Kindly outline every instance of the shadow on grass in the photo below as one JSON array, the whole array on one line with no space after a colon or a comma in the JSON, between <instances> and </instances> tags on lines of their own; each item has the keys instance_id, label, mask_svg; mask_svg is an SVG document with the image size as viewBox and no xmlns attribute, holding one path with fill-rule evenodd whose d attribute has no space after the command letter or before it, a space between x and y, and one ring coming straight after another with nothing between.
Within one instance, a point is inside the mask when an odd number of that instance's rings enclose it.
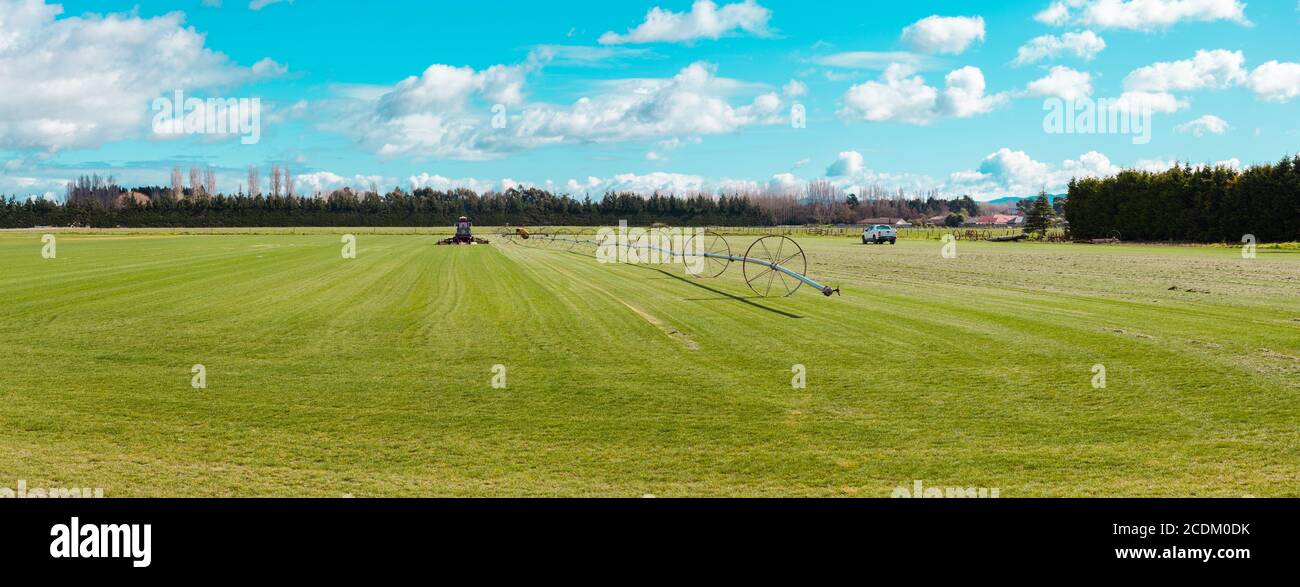
<instances>
[{"instance_id":1,"label":"shadow on grass","mask_svg":"<svg viewBox=\"0 0 1300 587\"><path fill-rule=\"evenodd\" d=\"M705 285L698 280L675 275L665 270L652 266L636 264L630 264L632 266L654 271L661 273L669 278L677 280L718 295L720 297L688 299L685 301L701 301L728 300L740 302L749 306L789 318L800 319L802 316L766 306L755 302L745 296L739 296ZM754 299L763 299L759 296L754 296Z\"/></svg>"},{"instance_id":2,"label":"shadow on grass","mask_svg":"<svg viewBox=\"0 0 1300 587\"><path fill-rule=\"evenodd\" d=\"M749 306L785 317L795 319L802 319L800 315L769 307L752 301L754 299L765 299L761 296L738 296L703 284L697 279L688 279L653 266L638 264L628 264L634 267L655 271L664 274L664 278L677 280L718 295L718 297L706 298L686 298L685 301L720 301L727 300L740 302ZM587 258L591 258L592 254L570 250L565 252Z\"/></svg>"}]
</instances>

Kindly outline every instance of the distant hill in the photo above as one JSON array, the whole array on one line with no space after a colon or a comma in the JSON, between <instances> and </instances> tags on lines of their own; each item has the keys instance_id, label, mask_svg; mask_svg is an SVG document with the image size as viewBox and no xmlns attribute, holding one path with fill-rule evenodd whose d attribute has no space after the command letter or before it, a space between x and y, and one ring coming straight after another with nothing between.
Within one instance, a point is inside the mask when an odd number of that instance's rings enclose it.
<instances>
[{"instance_id":1,"label":"distant hill","mask_svg":"<svg viewBox=\"0 0 1300 587\"><path fill-rule=\"evenodd\" d=\"M1020 197L1014 196L1007 196L991 200L984 203L995 204L1005 204L1014 205L1023 200L1032 199L1037 197L1036 195ZM1055 203L1056 198L1065 198L1068 194L1048 194L1048 198L1050 202Z\"/></svg>"}]
</instances>

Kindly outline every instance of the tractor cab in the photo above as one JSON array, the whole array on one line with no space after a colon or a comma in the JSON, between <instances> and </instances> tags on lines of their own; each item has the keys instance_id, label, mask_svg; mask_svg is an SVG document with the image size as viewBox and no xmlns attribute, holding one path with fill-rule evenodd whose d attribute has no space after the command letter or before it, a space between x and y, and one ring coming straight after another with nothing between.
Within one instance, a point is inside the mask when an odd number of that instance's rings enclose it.
<instances>
[{"instance_id":1,"label":"tractor cab","mask_svg":"<svg viewBox=\"0 0 1300 587\"><path fill-rule=\"evenodd\" d=\"M467 217L461 216L457 221L455 228L455 236L451 238L439 241L439 245L457 245L466 244L470 245L479 244L488 244L487 240L475 238L472 234L472 226Z\"/></svg>"}]
</instances>

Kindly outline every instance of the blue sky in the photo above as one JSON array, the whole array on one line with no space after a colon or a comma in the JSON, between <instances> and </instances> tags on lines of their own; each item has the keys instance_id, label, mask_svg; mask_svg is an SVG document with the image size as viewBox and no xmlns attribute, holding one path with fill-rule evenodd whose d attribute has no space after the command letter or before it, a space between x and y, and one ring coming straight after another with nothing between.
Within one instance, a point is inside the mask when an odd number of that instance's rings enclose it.
<instances>
[{"instance_id":1,"label":"blue sky","mask_svg":"<svg viewBox=\"0 0 1300 587\"><path fill-rule=\"evenodd\" d=\"M880 2L801 2L778 0L617 2L350 2L322 0L153 2L0 0L0 87L23 89L0 96L0 193L59 195L61 183L80 173L114 174L125 184L167 184L171 167L215 167L221 191L236 191L246 180L246 166L288 165L300 193L367 185L500 188L523 183L594 197L606 189L671 190L796 190L809 181L825 179L851 192L867 186L973 195L980 199L1061 190L1071 176L1111 174L1121 167L1158 168L1174 160L1238 165L1277 160L1300 145L1300 7L1295 0L1083 0ZM151 131L152 102L176 90L200 98L260 98L262 106L260 142L247 146L236 136L161 137ZM1119 98L1131 109L1151 105L1151 140L1139 145L1129 135L1045 133L1045 99ZM790 123L796 103L807 111L803 129ZM500 129L491 124L498 103L506 116Z\"/></svg>"}]
</instances>

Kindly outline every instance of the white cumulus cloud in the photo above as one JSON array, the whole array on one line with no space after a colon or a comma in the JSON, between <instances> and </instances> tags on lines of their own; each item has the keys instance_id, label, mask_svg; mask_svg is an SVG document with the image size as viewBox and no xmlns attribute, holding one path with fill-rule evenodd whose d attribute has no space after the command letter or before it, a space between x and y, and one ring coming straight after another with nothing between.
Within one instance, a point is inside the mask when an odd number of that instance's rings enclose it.
<instances>
[{"instance_id":1,"label":"white cumulus cloud","mask_svg":"<svg viewBox=\"0 0 1300 587\"><path fill-rule=\"evenodd\" d=\"M803 82L796 80L792 80L783 86L783 92L785 96L792 98L801 96L807 93L807 86Z\"/></svg>"},{"instance_id":2,"label":"white cumulus cloud","mask_svg":"<svg viewBox=\"0 0 1300 587\"><path fill-rule=\"evenodd\" d=\"M1075 24L1105 29L1121 29L1147 31L1165 29L1181 22L1194 22L1227 21L1245 25L1250 24L1245 15L1246 4L1238 0L1056 0L1035 16L1036 20L1045 24L1060 26Z\"/></svg>"},{"instance_id":3,"label":"white cumulus cloud","mask_svg":"<svg viewBox=\"0 0 1300 587\"><path fill-rule=\"evenodd\" d=\"M1085 72L1080 72L1064 66L1057 66L1052 68L1047 76L1032 82L1027 86L1027 93L1032 96L1045 97L1055 97L1067 100L1077 100L1091 96L1092 92L1091 75Z\"/></svg>"},{"instance_id":4,"label":"white cumulus cloud","mask_svg":"<svg viewBox=\"0 0 1300 587\"><path fill-rule=\"evenodd\" d=\"M1045 60L1055 59L1064 55L1072 55L1085 61L1090 61L1107 46L1104 39L1092 31L1086 30L1079 32L1067 32L1060 36L1052 35L1044 35L1036 37L1018 49L1014 65L1023 65Z\"/></svg>"},{"instance_id":5,"label":"white cumulus cloud","mask_svg":"<svg viewBox=\"0 0 1300 587\"><path fill-rule=\"evenodd\" d=\"M1172 92L1227 88L1241 86L1251 89L1259 100L1285 103L1300 95L1300 63L1272 61L1262 64L1250 72L1245 65L1245 58L1242 51L1212 50L1198 50L1192 59L1157 63L1134 70L1124 80L1125 93L1139 93L1164 96L1162 100L1170 100Z\"/></svg>"},{"instance_id":6,"label":"white cumulus cloud","mask_svg":"<svg viewBox=\"0 0 1300 587\"><path fill-rule=\"evenodd\" d=\"M130 14L88 15L62 18L62 7L38 0L0 1L0 117L0 148L53 151L62 149L92 147L114 141L149 135L152 99L181 90L194 97L205 90L230 87L253 79L284 73L284 67L267 59L250 68L237 65L225 55L207 48L204 35L184 24L184 14L176 12L153 18L143 18Z\"/></svg>"},{"instance_id":7,"label":"white cumulus cloud","mask_svg":"<svg viewBox=\"0 0 1300 587\"><path fill-rule=\"evenodd\" d=\"M985 40L985 23L983 17L947 17L932 15L906 27L902 34L902 40L916 50L924 53L941 54L959 54L965 52L972 43Z\"/></svg>"},{"instance_id":8,"label":"white cumulus cloud","mask_svg":"<svg viewBox=\"0 0 1300 587\"><path fill-rule=\"evenodd\" d=\"M1198 50L1192 59L1169 62L1159 62L1132 71L1124 80L1124 89L1129 91L1164 92L1224 88L1243 82L1247 76L1244 66L1245 58L1241 51L1220 50Z\"/></svg>"},{"instance_id":9,"label":"white cumulus cloud","mask_svg":"<svg viewBox=\"0 0 1300 587\"><path fill-rule=\"evenodd\" d=\"M701 39L716 40L725 35L743 32L759 36L770 35L768 26L771 16L771 11L752 0L723 5L720 9L712 0L697 0L689 13L678 13L655 6L648 12L643 22L622 35L612 32L605 33L599 39L600 44L653 43L663 42L686 43Z\"/></svg>"},{"instance_id":10,"label":"white cumulus cloud","mask_svg":"<svg viewBox=\"0 0 1300 587\"><path fill-rule=\"evenodd\" d=\"M408 185L413 189L429 188L438 191L448 191L461 188L473 190L479 193L495 190L498 185L496 181L473 178L451 178L440 175L424 172L417 175L410 176L407 181Z\"/></svg>"},{"instance_id":11,"label":"white cumulus cloud","mask_svg":"<svg viewBox=\"0 0 1300 587\"><path fill-rule=\"evenodd\" d=\"M861 173L865 168L864 156L860 152L854 151L840 152L837 160L827 168L826 173L827 177L855 176Z\"/></svg>"},{"instance_id":12,"label":"white cumulus cloud","mask_svg":"<svg viewBox=\"0 0 1300 587\"><path fill-rule=\"evenodd\" d=\"M1223 119L1213 115L1205 115L1194 120L1174 126L1174 130L1179 133L1188 134L1200 137L1206 134L1223 135L1229 128L1229 124Z\"/></svg>"},{"instance_id":13,"label":"white cumulus cloud","mask_svg":"<svg viewBox=\"0 0 1300 587\"><path fill-rule=\"evenodd\" d=\"M355 191L367 191L373 185L382 193L386 188L392 188L393 180L377 175L364 175L358 174L350 177L344 176L328 171L319 171L310 173L295 175L296 193L300 194L311 195L319 194L326 195L333 191L349 187Z\"/></svg>"},{"instance_id":14,"label":"white cumulus cloud","mask_svg":"<svg viewBox=\"0 0 1300 587\"><path fill-rule=\"evenodd\" d=\"M1035 160L1025 152L1004 147L986 157L977 170L952 173L944 187L951 192L969 194L978 199L986 199L1002 195L1012 195L1023 196L1035 194L1040 190L1056 193L1063 192L1071 178L1096 177L1106 177L1118 173L1122 168L1113 164L1107 156L1099 152L1091 151L1074 160L1067 160L1058 165L1051 164Z\"/></svg>"},{"instance_id":15,"label":"white cumulus cloud","mask_svg":"<svg viewBox=\"0 0 1300 587\"><path fill-rule=\"evenodd\" d=\"M620 174L601 182L600 191L628 191L642 193L650 193L655 192L681 194L709 191L708 181L703 176L675 173L656 172L642 175L632 173Z\"/></svg>"},{"instance_id":16,"label":"white cumulus cloud","mask_svg":"<svg viewBox=\"0 0 1300 587\"><path fill-rule=\"evenodd\" d=\"M774 175L769 182L769 186L773 189L783 192L790 192L797 189L801 182L793 173L780 173Z\"/></svg>"},{"instance_id":17,"label":"white cumulus cloud","mask_svg":"<svg viewBox=\"0 0 1300 587\"><path fill-rule=\"evenodd\" d=\"M1251 73L1247 82L1249 86L1259 99L1272 102L1287 102L1292 99L1300 96L1300 63L1288 62L1269 61L1259 66Z\"/></svg>"},{"instance_id":18,"label":"white cumulus cloud","mask_svg":"<svg viewBox=\"0 0 1300 587\"><path fill-rule=\"evenodd\" d=\"M1162 92L1127 91L1122 93L1119 97L1110 103L1113 108L1121 112L1132 112L1146 109L1153 113L1173 113L1189 107L1188 102L1170 93Z\"/></svg>"},{"instance_id":19,"label":"white cumulus cloud","mask_svg":"<svg viewBox=\"0 0 1300 587\"><path fill-rule=\"evenodd\" d=\"M340 129L384 156L423 156L467 160L493 159L512 152L565 143L679 139L734 132L746 126L781 122L783 101L776 92L763 92L746 101L733 101L733 94L759 91L760 86L718 76L714 65L698 62L685 67L671 78L609 80L601 83L596 93L583 97L568 106L527 102L524 90L525 77L533 66L494 66L483 71L439 65L431 66L422 76L409 78L377 98L359 92ZM496 103L509 107L494 110Z\"/></svg>"},{"instance_id":20,"label":"white cumulus cloud","mask_svg":"<svg viewBox=\"0 0 1300 587\"><path fill-rule=\"evenodd\" d=\"M1005 94L987 95L984 75L977 67L969 66L954 70L945 76L945 86L943 90L930 86L909 67L896 63L886 70L879 81L872 81L852 86L843 97L840 116L846 119L878 122L893 121L914 124L926 124L945 117L965 118L988 112L1006 100Z\"/></svg>"}]
</instances>

